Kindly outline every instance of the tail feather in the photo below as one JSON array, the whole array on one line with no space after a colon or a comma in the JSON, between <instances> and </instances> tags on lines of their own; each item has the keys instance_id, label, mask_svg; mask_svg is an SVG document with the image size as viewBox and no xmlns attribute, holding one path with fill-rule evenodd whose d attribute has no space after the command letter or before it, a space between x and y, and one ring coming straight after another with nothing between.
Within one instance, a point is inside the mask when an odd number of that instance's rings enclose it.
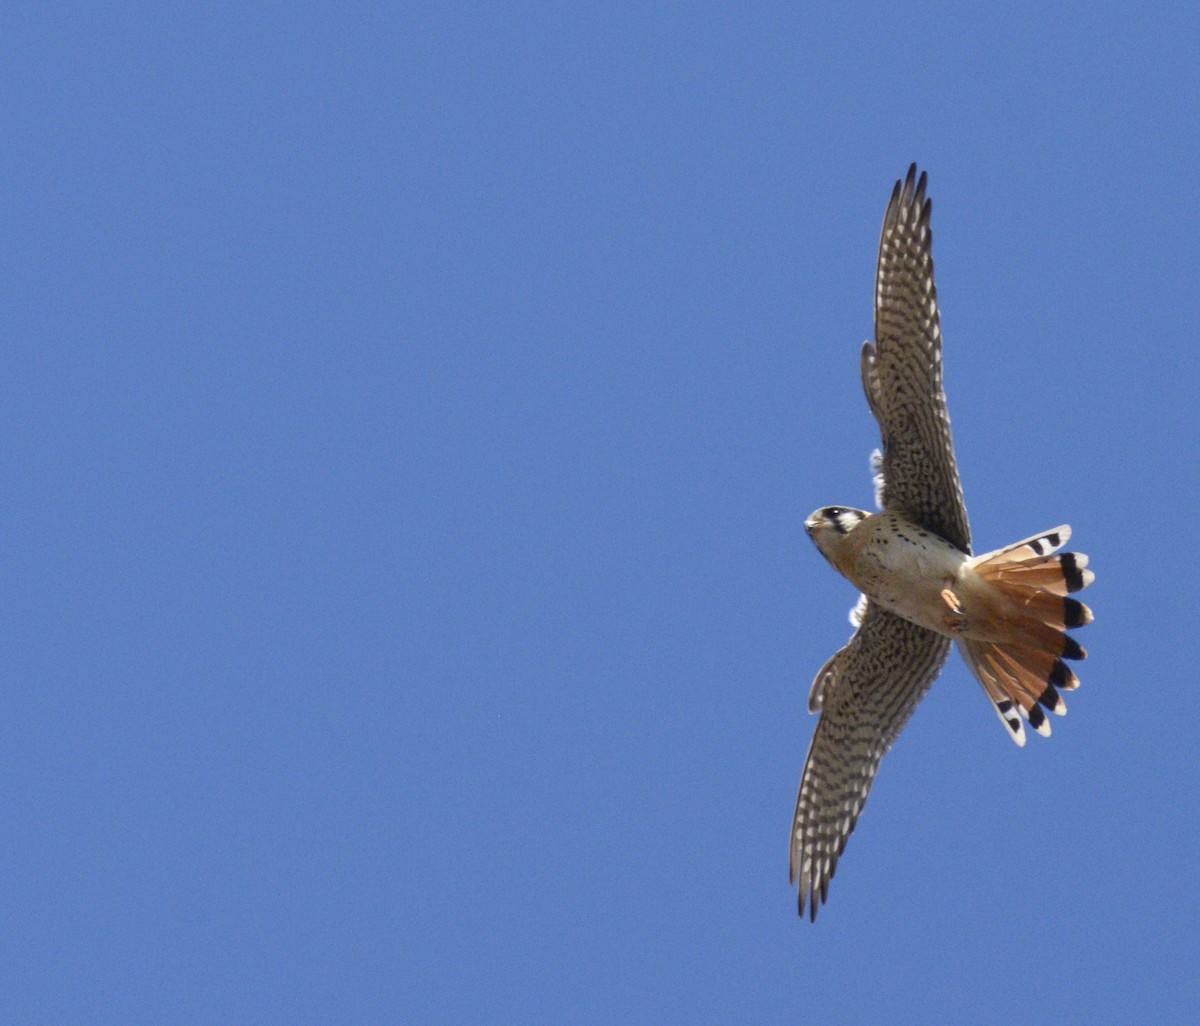
<instances>
[{"instance_id":1,"label":"tail feather","mask_svg":"<svg viewBox=\"0 0 1200 1026\"><path fill-rule=\"evenodd\" d=\"M1087 587L1094 579L1094 574L1087 569L1088 559L1086 555L1071 552L1055 555L1071 536L1069 524L1054 529L977 557L971 562L978 572L996 579L1048 591L1054 594L1064 596Z\"/></svg>"},{"instance_id":2,"label":"tail feather","mask_svg":"<svg viewBox=\"0 0 1200 1026\"><path fill-rule=\"evenodd\" d=\"M983 657L996 677L1011 695L1021 713L1038 733L1048 737L1050 726L1038 706L1040 684L1012 654L1000 647L994 645Z\"/></svg>"},{"instance_id":3,"label":"tail feather","mask_svg":"<svg viewBox=\"0 0 1200 1026\"><path fill-rule=\"evenodd\" d=\"M1086 651L1072 637L1033 614L1018 611L1011 614L1002 621L1008 636L1006 643L1030 649L1063 659L1082 660L1086 658Z\"/></svg>"},{"instance_id":4,"label":"tail feather","mask_svg":"<svg viewBox=\"0 0 1200 1026\"><path fill-rule=\"evenodd\" d=\"M985 693L1002 722L1010 732L1010 735L1018 746L1024 746L1026 740L1021 718L1017 714L1013 703L990 670L983 665L982 659L975 658L971 651L974 643L960 639L958 643L960 651L982 686Z\"/></svg>"},{"instance_id":5,"label":"tail feather","mask_svg":"<svg viewBox=\"0 0 1200 1026\"><path fill-rule=\"evenodd\" d=\"M1058 595L1047 589L1036 588L1023 583L1010 585L1006 580L1004 589L1008 597L1024 610L1050 626L1060 629L1072 629L1084 626L1092 621L1092 613L1088 607L1073 598Z\"/></svg>"},{"instance_id":6,"label":"tail feather","mask_svg":"<svg viewBox=\"0 0 1200 1026\"><path fill-rule=\"evenodd\" d=\"M1071 528L1066 524L1054 529L1031 537L977 557L977 562L982 565L994 562L1012 563L1050 555L1058 551L1071 537Z\"/></svg>"},{"instance_id":7,"label":"tail feather","mask_svg":"<svg viewBox=\"0 0 1200 1026\"><path fill-rule=\"evenodd\" d=\"M1062 596L1084 589L1094 581L1094 574L1087 568L1088 562L1086 555L1075 553L1061 554L1020 560L1009 563L988 563L989 568L996 579L1043 590Z\"/></svg>"},{"instance_id":8,"label":"tail feather","mask_svg":"<svg viewBox=\"0 0 1200 1026\"><path fill-rule=\"evenodd\" d=\"M1023 717L1039 734L1051 734L1044 709L1061 716L1067 710L1059 691L1074 690L1080 682L1062 660L1083 660L1087 652L1064 631L1088 625L1093 619L1090 608L1068 595L1085 587L1095 579L1083 554L1057 552L1071 535L1066 525L970 560L970 566L977 576L992 586L997 640L960 637L957 646L1016 743L1024 745Z\"/></svg>"},{"instance_id":9,"label":"tail feather","mask_svg":"<svg viewBox=\"0 0 1200 1026\"><path fill-rule=\"evenodd\" d=\"M1043 708L1062 716L1067 709L1055 685L1047 679L1054 671L1044 669L1045 653L982 642L959 639L960 650L1013 738L1019 745L1024 745L1024 734L1020 719L1025 719L1036 732L1049 737L1051 730Z\"/></svg>"}]
</instances>

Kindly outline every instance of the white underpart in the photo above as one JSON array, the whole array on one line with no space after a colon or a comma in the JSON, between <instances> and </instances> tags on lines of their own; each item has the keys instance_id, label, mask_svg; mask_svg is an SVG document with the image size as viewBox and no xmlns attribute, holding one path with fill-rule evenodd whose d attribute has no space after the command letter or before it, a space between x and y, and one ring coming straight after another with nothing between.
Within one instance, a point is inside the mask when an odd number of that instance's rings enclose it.
<instances>
[{"instance_id":1,"label":"white underpart","mask_svg":"<svg viewBox=\"0 0 1200 1026\"><path fill-rule=\"evenodd\" d=\"M947 626L949 610L941 593L948 583L955 589L963 582L964 563L970 558L945 540L894 515L885 513L864 520L847 538L861 543L857 553L845 562L837 560L838 569L853 582L866 597L899 616L947 636L955 636ZM867 531L866 538L857 537L859 531Z\"/></svg>"},{"instance_id":2,"label":"white underpart","mask_svg":"<svg viewBox=\"0 0 1200 1026\"><path fill-rule=\"evenodd\" d=\"M874 449L870 457L870 464L874 489L874 494L876 507L881 510L884 508L884 497L885 483L883 471L883 455L880 449Z\"/></svg>"}]
</instances>

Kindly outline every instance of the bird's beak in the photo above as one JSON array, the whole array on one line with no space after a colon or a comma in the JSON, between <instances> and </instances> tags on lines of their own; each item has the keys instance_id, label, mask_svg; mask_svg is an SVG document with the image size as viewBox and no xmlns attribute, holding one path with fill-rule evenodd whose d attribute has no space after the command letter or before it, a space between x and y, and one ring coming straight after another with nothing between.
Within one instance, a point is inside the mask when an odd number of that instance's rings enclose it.
<instances>
[{"instance_id":1,"label":"bird's beak","mask_svg":"<svg viewBox=\"0 0 1200 1026\"><path fill-rule=\"evenodd\" d=\"M810 517L805 522L804 526L807 534L811 536L818 527L820 522L814 517Z\"/></svg>"}]
</instances>

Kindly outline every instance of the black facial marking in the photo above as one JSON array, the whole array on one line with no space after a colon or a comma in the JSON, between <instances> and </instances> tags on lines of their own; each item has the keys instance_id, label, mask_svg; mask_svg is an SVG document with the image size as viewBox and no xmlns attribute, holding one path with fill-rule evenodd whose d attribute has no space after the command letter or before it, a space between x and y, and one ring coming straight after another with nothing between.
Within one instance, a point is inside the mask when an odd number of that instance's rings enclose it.
<instances>
[{"instance_id":1,"label":"black facial marking","mask_svg":"<svg viewBox=\"0 0 1200 1026\"><path fill-rule=\"evenodd\" d=\"M834 506L825 508L821 511L827 523L831 525L839 534L846 534L862 521L864 514L857 510L845 507Z\"/></svg>"}]
</instances>

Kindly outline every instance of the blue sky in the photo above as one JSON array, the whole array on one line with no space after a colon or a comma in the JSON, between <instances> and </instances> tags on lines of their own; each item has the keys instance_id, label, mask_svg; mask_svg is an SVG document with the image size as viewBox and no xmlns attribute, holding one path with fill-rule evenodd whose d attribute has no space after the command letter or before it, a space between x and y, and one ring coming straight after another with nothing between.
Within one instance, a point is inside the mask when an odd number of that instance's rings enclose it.
<instances>
[{"instance_id":1,"label":"blue sky","mask_svg":"<svg viewBox=\"0 0 1200 1026\"><path fill-rule=\"evenodd\" d=\"M0 443L4 683L0 735L0 1020L9 1023L955 1023L1183 1021L1197 1006L1197 660L1195 547L1200 91L1196 12L1055 3L968 13L967 5L496 5L396 8L306 4L9 8L2 21ZM816 925L798 919L787 881L787 826L813 721L804 706L812 674L848 635L852 588L829 571L801 529L815 506L871 503L867 457L877 438L857 381L880 221L893 182L914 159L929 171L950 408L976 545L985 550L1067 521L1097 573L1082 682L1050 739L1015 748L956 656L887 760Z\"/></svg>"}]
</instances>

